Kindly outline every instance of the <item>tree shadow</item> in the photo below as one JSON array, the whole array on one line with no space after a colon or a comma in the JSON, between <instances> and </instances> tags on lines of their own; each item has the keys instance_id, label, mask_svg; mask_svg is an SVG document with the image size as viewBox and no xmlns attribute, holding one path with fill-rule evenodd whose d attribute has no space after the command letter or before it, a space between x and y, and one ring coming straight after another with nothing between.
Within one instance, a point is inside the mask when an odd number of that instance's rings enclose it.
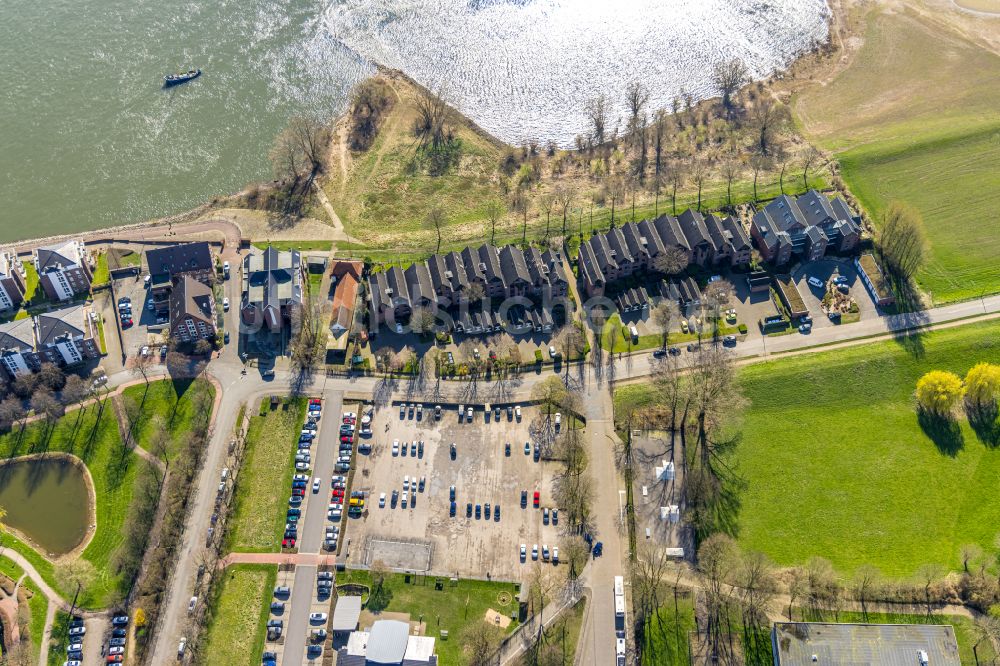
<instances>
[{"instance_id":1,"label":"tree shadow","mask_svg":"<svg viewBox=\"0 0 1000 666\"><path fill-rule=\"evenodd\" d=\"M922 430L934 443L938 448L940 452L950 457L955 457L964 446L964 437L960 427L955 419L934 414L922 409L918 413L918 422Z\"/></svg>"},{"instance_id":2,"label":"tree shadow","mask_svg":"<svg viewBox=\"0 0 1000 666\"><path fill-rule=\"evenodd\" d=\"M987 447L994 448L1000 445L1000 422L998 418L1000 411L996 403L981 405L973 405L967 403L965 409L971 427L977 436Z\"/></svg>"},{"instance_id":3,"label":"tree shadow","mask_svg":"<svg viewBox=\"0 0 1000 666\"><path fill-rule=\"evenodd\" d=\"M909 279L896 279L890 278L896 301L895 305L885 311L887 323L891 330L899 331L894 336L894 340L914 358L922 358L925 352L924 341L924 332L919 328L929 324L930 320L920 293L915 283Z\"/></svg>"},{"instance_id":4,"label":"tree shadow","mask_svg":"<svg viewBox=\"0 0 1000 666\"><path fill-rule=\"evenodd\" d=\"M393 596L392 592L386 585L382 584L373 588L368 599L366 609L375 614L379 613L387 608L391 601Z\"/></svg>"}]
</instances>

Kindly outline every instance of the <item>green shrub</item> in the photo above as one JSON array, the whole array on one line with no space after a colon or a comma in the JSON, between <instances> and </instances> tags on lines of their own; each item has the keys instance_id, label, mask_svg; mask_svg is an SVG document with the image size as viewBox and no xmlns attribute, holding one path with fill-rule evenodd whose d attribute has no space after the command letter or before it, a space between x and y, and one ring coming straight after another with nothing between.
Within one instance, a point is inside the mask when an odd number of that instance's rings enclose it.
<instances>
[{"instance_id":1,"label":"green shrub","mask_svg":"<svg viewBox=\"0 0 1000 666\"><path fill-rule=\"evenodd\" d=\"M536 362L538 363L542 363L543 361L543 356L541 351L542 350L536 349L534 353Z\"/></svg>"},{"instance_id":2,"label":"green shrub","mask_svg":"<svg viewBox=\"0 0 1000 666\"><path fill-rule=\"evenodd\" d=\"M742 323L740 323L737 328L740 334L745 335L747 334L748 330L746 325Z\"/></svg>"}]
</instances>

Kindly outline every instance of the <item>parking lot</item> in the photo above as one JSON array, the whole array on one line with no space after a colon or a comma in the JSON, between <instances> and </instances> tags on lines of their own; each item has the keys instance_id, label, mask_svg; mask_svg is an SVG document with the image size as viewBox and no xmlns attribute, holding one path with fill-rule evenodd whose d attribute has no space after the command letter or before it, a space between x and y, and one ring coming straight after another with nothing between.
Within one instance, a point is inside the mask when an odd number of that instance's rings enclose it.
<instances>
[{"instance_id":1,"label":"parking lot","mask_svg":"<svg viewBox=\"0 0 1000 666\"><path fill-rule=\"evenodd\" d=\"M864 321L879 316L875 304L858 275L851 262L827 259L806 263L798 269L792 275L798 290L813 319L814 328L833 326L837 325L822 313L822 301L826 288L816 288L808 283L809 277L814 277L826 285L835 274L846 278L846 285L849 290L848 295L859 305L859 320Z\"/></svg>"},{"instance_id":2,"label":"parking lot","mask_svg":"<svg viewBox=\"0 0 1000 666\"><path fill-rule=\"evenodd\" d=\"M444 407L440 420L435 419L432 406L426 405L421 419L408 413L401 419L399 405L377 411L373 421L374 438L371 453L359 455L352 488L369 492L367 510L358 518L349 520L346 530L352 544L347 564L368 564L379 559L392 568L441 574L486 576L496 579L519 580L528 575L532 546L538 544L540 561L542 545L552 548L559 544L559 525L543 525L543 508L552 508L552 476L560 464L535 458L534 451L542 417L534 407L522 407L522 419L508 418L505 408L498 422L493 415L484 419L484 405L475 405L472 422L459 418L456 406ZM451 516L450 486L455 486L455 516ZM520 562L519 544L527 544L526 562ZM521 507L522 490L527 493L527 507ZM393 455L393 441L399 441L399 454ZM534 492L539 492L539 508L534 508ZM379 505L382 492L385 496L384 508ZM467 516L469 503L472 507L472 516ZM422 456L417 443L423 441ZM403 492L408 500L403 508ZM525 455L525 442L531 443ZM394 506L393 491L398 495ZM505 443L511 444L507 455Z\"/></svg>"}]
</instances>

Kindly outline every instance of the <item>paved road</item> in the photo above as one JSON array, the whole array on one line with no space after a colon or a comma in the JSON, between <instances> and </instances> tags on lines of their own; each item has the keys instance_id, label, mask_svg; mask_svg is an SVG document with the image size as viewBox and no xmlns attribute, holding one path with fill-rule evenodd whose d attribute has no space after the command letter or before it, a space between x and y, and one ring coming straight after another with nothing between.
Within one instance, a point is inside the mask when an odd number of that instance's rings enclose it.
<instances>
[{"instance_id":1,"label":"paved road","mask_svg":"<svg viewBox=\"0 0 1000 666\"><path fill-rule=\"evenodd\" d=\"M313 448L313 475L322 479L319 493L311 495L311 484L304 519L301 523L299 531L299 553L310 554L319 553L323 543L330 493L330 481L339 448L339 426L343 400L342 391L323 391L323 407L317 441ZM285 666L302 664L309 629L308 616L315 591L315 581L316 567L298 566L296 570L291 601L291 613L286 619L287 626L282 663ZM302 569L310 571L308 582L299 577Z\"/></svg>"},{"instance_id":2,"label":"paved road","mask_svg":"<svg viewBox=\"0 0 1000 666\"><path fill-rule=\"evenodd\" d=\"M240 405L249 400L288 391L290 387L288 373L280 371L272 382L263 383L255 373L241 378L239 360L229 350L210 364L210 371L223 386L223 399L187 521L184 541L170 586L170 595L162 614L151 664L169 663L174 657L194 579L196 555L205 544L205 535L214 503L218 475ZM765 340L753 337L733 350L737 359L805 349L811 346L851 341L922 325L931 325L1000 311L1000 295L989 298L937 308L915 315L903 315L818 330L811 335L791 335ZM617 553L611 535L618 512L617 484L598 484L600 500L595 503L598 526L606 546L605 555L592 577L595 612L589 614L596 626L584 628L595 650L606 656L613 649L614 633L606 631L604 606L612 607L602 591L605 587L609 596L611 570L622 555L620 548ZM380 378L365 377L350 379L331 379L326 383L329 390L350 391L371 395L378 387L381 397L408 396L408 382L401 382L389 387L389 396L384 382ZM617 381L647 377L652 367L650 354L637 354L618 364ZM589 438L593 453L591 472L600 478L615 468L594 427ZM536 383L548 377L548 372L525 375L510 399L525 400ZM463 400L466 385L459 382L443 383L441 399ZM606 420L610 429L610 407L604 404L596 414L592 399L588 401L588 412L594 416L595 426ZM582 380L587 391L601 392L591 367L584 368ZM110 377L111 385L133 380L130 375L124 373ZM484 387L479 399L489 401L488 387ZM322 379L306 390L322 390ZM609 487L615 496L607 495Z\"/></svg>"}]
</instances>

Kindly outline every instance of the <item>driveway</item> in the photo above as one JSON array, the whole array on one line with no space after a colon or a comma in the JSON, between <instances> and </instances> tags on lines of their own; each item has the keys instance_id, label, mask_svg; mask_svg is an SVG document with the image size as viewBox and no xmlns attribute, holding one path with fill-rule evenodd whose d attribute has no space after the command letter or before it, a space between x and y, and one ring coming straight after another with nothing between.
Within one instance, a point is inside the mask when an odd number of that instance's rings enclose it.
<instances>
[{"instance_id":1,"label":"driveway","mask_svg":"<svg viewBox=\"0 0 1000 666\"><path fill-rule=\"evenodd\" d=\"M822 311L822 299L825 294L822 288L817 289L809 285L807 281L810 276L818 278L826 284L835 274L847 277L851 296L859 306L861 321L877 318L879 315L875 305L860 279L852 263L848 260L825 259L806 263L795 270L792 275L796 285L813 319L813 328L836 326Z\"/></svg>"}]
</instances>

